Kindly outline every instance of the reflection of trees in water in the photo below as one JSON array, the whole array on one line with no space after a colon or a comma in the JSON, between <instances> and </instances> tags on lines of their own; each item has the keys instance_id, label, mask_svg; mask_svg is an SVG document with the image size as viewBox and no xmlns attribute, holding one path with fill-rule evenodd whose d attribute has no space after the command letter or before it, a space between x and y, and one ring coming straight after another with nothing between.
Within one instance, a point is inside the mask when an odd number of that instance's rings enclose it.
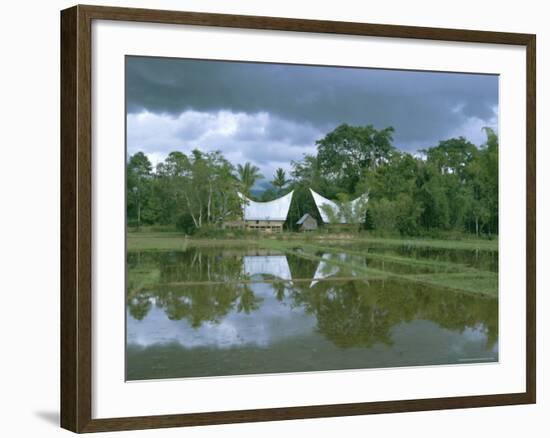
<instances>
[{"instance_id":1,"label":"reflection of trees in water","mask_svg":"<svg viewBox=\"0 0 550 438\"><path fill-rule=\"evenodd\" d=\"M180 320L184 319L188 320L192 327L199 327L204 322L218 322L233 306L234 301L237 299L237 290L230 288L223 284L218 284L206 288L203 286L169 286L157 288L156 305L164 310L169 319L174 320Z\"/></svg>"},{"instance_id":2,"label":"reflection of trees in water","mask_svg":"<svg viewBox=\"0 0 550 438\"><path fill-rule=\"evenodd\" d=\"M318 331L337 345L341 347L371 346L376 343L380 342L390 345L391 341L390 330L392 326L392 320L387 308L377 302L375 295L368 293L369 286L363 281L354 281L338 282L320 281L311 288L299 285L295 285L292 291L292 298L296 304L302 305L308 312L316 315Z\"/></svg>"},{"instance_id":3,"label":"reflection of trees in water","mask_svg":"<svg viewBox=\"0 0 550 438\"><path fill-rule=\"evenodd\" d=\"M134 297L128 298L127 305L130 313L135 319L142 320L154 303L157 308L163 309L170 320L178 320L187 319L193 328L198 328L205 322L219 323L222 318L229 312L234 309L240 312L249 313L258 309L261 299L255 296L251 288L247 285L223 284L160 286L148 288L138 292Z\"/></svg>"},{"instance_id":4,"label":"reflection of trees in water","mask_svg":"<svg viewBox=\"0 0 550 438\"><path fill-rule=\"evenodd\" d=\"M272 285L272 286L274 290L277 301L282 302L283 302L286 294L285 293L287 289L287 283L282 281L275 281Z\"/></svg>"},{"instance_id":5,"label":"reflection of trees in water","mask_svg":"<svg viewBox=\"0 0 550 438\"><path fill-rule=\"evenodd\" d=\"M449 249L425 247L413 247L405 245L397 248L398 255L419 259L424 259L439 260L453 263L469 265L481 270L487 270L493 272L498 272L498 251L490 251L475 249Z\"/></svg>"},{"instance_id":6,"label":"reflection of trees in water","mask_svg":"<svg viewBox=\"0 0 550 438\"><path fill-rule=\"evenodd\" d=\"M130 313L134 319L138 320L142 320L148 313L152 307L151 298L148 294L136 294L135 296L127 300L127 307Z\"/></svg>"},{"instance_id":7,"label":"reflection of trees in water","mask_svg":"<svg viewBox=\"0 0 550 438\"><path fill-rule=\"evenodd\" d=\"M258 309L261 300L255 296L249 285L244 284L238 285L223 282L247 279L242 269L242 252L229 249L199 249L192 248L186 251L170 252L136 252L128 253L128 288L127 305L130 313L135 319L142 320L152 307L152 302L164 310L169 319L176 320L187 319L193 327L199 327L204 321L217 322L232 309L248 313ZM196 282L189 284L174 284L174 283ZM206 282L198 285L197 282Z\"/></svg>"},{"instance_id":8,"label":"reflection of trees in water","mask_svg":"<svg viewBox=\"0 0 550 438\"><path fill-rule=\"evenodd\" d=\"M308 282L289 282L277 281L272 284L274 296L283 305L288 303L287 296L293 306L300 307L316 317L318 331L340 347L370 346L376 343L391 344L391 329L398 324L420 319L432 321L443 328L458 331L473 328L484 330L490 348L498 339L498 300L444 290L416 283L390 280L321 281L312 285ZM153 304L162 309L171 320L187 319L194 328L205 322L218 322L232 310L247 313L258 311L262 298L255 297L251 284L237 284L226 281L245 279L242 267L242 251L235 251L199 249L180 252L128 253L128 289L127 304L129 313L137 320L142 320L150 310ZM312 278L318 263L289 254L288 259L293 278ZM187 282L214 281L218 283L190 284L171 284ZM142 287L129 287L141 283L150 284Z\"/></svg>"},{"instance_id":9,"label":"reflection of trees in water","mask_svg":"<svg viewBox=\"0 0 550 438\"><path fill-rule=\"evenodd\" d=\"M444 248L425 247L410 245L403 245L391 247L382 244L370 243L367 245L364 243L356 243L344 244L339 241L336 245L327 241L326 246L334 246L345 251L346 248L350 250L359 251L368 256L370 254L382 254L384 255L405 257L417 260L431 260L468 265L480 270L486 270L492 272L498 272L499 251L495 251L475 249L458 249L454 248L450 249Z\"/></svg>"},{"instance_id":10,"label":"reflection of trees in water","mask_svg":"<svg viewBox=\"0 0 550 438\"><path fill-rule=\"evenodd\" d=\"M203 249L191 248L184 251L157 251L129 252L127 258L129 277L137 272L155 268L161 271L157 282L163 283L207 281L222 281L246 279L242 271L242 253L228 249L201 248Z\"/></svg>"},{"instance_id":11,"label":"reflection of trees in water","mask_svg":"<svg viewBox=\"0 0 550 438\"><path fill-rule=\"evenodd\" d=\"M319 263L317 260L312 260L306 259L295 254L290 253L286 255L289 266L293 279L306 279L313 278L316 270Z\"/></svg>"},{"instance_id":12,"label":"reflection of trees in water","mask_svg":"<svg viewBox=\"0 0 550 438\"><path fill-rule=\"evenodd\" d=\"M238 302L236 307L239 312L243 311L247 314L253 311L258 309L262 299L255 296L251 288L248 284L244 284L237 287L241 290L238 298Z\"/></svg>"},{"instance_id":13,"label":"reflection of trees in water","mask_svg":"<svg viewBox=\"0 0 550 438\"><path fill-rule=\"evenodd\" d=\"M370 346L376 343L391 344L391 328L399 324L421 319L431 321L446 329L462 332L467 328L483 329L487 337L488 347L492 347L498 338L498 305L497 300L449 291L439 290L422 285L406 282L373 280L367 284L364 280L351 281L337 282L320 281L310 288L306 285L294 284L291 295L294 302L316 316L318 331L341 347Z\"/></svg>"}]
</instances>

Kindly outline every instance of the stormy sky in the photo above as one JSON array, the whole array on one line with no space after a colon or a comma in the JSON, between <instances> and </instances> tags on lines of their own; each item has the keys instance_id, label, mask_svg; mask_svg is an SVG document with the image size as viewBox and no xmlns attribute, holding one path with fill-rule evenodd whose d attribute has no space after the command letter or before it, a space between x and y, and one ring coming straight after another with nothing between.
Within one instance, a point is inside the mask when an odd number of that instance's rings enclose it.
<instances>
[{"instance_id":1,"label":"stormy sky","mask_svg":"<svg viewBox=\"0 0 550 438\"><path fill-rule=\"evenodd\" d=\"M205 151L220 150L234 165L248 161L257 165L267 179L271 179L275 168L280 167L290 171L290 160L298 160L306 153L315 153L315 142L340 124L364 125L371 124L378 129L394 126L394 146L409 152L436 145L438 141L462 135L477 145L484 142L483 126L497 128L498 98L498 76L488 75L274 64L139 57L126 57L127 136L127 154L144 151L154 164L165 158L169 152L177 150L187 153L196 148Z\"/></svg>"}]
</instances>

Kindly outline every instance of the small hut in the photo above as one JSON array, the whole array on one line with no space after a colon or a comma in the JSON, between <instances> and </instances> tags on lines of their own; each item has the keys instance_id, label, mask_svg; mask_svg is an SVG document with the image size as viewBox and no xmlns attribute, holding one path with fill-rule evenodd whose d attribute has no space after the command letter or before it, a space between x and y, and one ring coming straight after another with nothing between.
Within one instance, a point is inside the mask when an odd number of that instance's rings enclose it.
<instances>
[{"instance_id":1,"label":"small hut","mask_svg":"<svg viewBox=\"0 0 550 438\"><path fill-rule=\"evenodd\" d=\"M318 226L316 219L312 217L309 213L305 213L295 224L299 226L299 231L313 231L317 230L317 226Z\"/></svg>"}]
</instances>

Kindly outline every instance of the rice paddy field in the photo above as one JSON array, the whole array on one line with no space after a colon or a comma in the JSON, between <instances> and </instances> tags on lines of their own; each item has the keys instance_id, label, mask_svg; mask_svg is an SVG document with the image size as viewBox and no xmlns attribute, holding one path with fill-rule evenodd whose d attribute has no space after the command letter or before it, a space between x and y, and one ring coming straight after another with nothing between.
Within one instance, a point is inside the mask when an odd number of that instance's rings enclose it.
<instances>
[{"instance_id":1,"label":"rice paddy field","mask_svg":"<svg viewBox=\"0 0 550 438\"><path fill-rule=\"evenodd\" d=\"M176 233L129 233L127 244L127 380L354 369L498 362L498 241L359 238L332 238L328 236L240 239L191 239Z\"/></svg>"}]
</instances>

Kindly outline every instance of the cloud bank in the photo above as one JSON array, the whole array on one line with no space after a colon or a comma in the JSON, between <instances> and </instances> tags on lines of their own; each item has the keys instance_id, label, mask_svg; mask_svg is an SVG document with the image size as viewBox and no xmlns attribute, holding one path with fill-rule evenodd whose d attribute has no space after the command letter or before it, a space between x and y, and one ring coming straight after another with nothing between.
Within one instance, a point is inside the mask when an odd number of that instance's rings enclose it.
<instances>
[{"instance_id":1,"label":"cloud bank","mask_svg":"<svg viewBox=\"0 0 550 438\"><path fill-rule=\"evenodd\" d=\"M300 159L304 153L314 153L315 142L341 123L360 125L372 124L379 129L392 125L395 129L394 142L397 147L410 152L437 144L439 140L462 135L479 146L485 137L481 127L498 127L498 77L494 75L288 65L141 57L128 57L126 61L127 145L129 154L142 150L157 162L174 150L188 152L195 147L204 150L221 150L227 158L235 164L250 161L259 166L266 177L270 179L276 167L290 168L290 161Z\"/></svg>"}]
</instances>

